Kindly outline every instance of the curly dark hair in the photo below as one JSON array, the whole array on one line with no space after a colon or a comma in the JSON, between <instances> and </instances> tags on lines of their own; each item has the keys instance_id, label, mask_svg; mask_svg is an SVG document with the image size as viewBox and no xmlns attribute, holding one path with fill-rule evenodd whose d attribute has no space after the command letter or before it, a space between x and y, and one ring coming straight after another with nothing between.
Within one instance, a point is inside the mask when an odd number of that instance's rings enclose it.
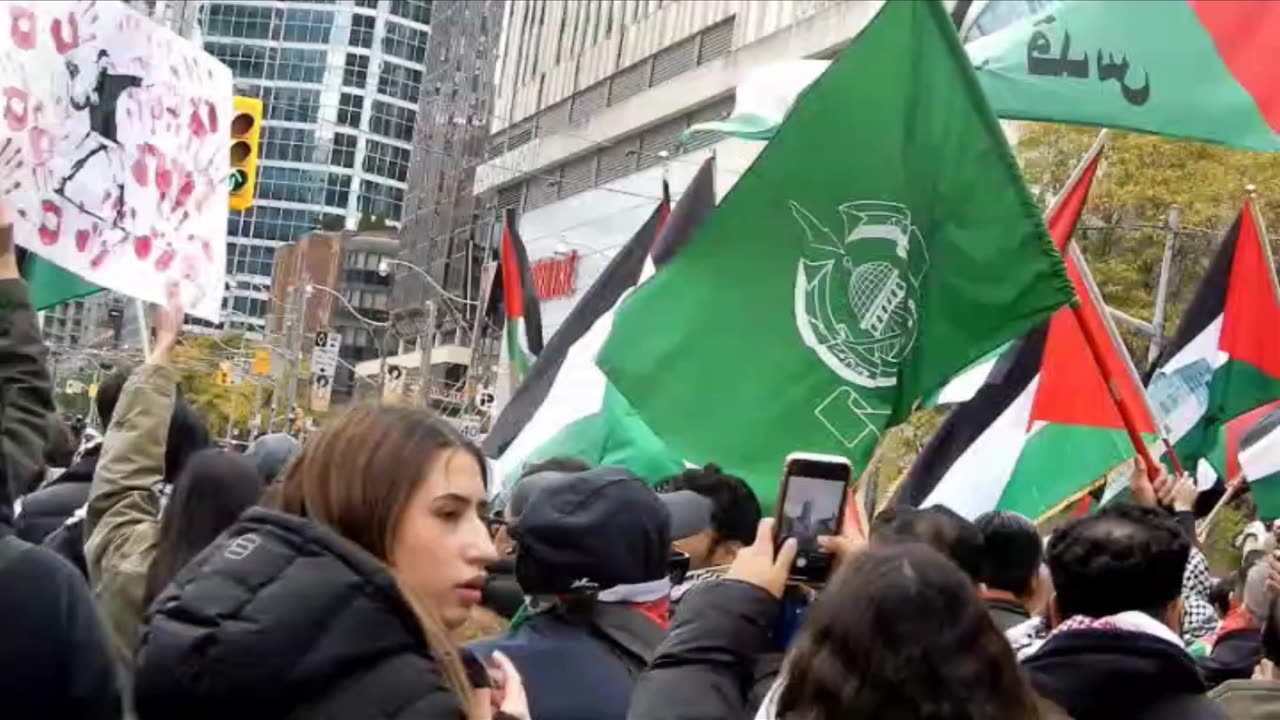
<instances>
[{"instance_id":1,"label":"curly dark hair","mask_svg":"<svg viewBox=\"0 0 1280 720\"><path fill-rule=\"evenodd\" d=\"M762 514L760 503L746 482L741 478L724 472L718 465L709 464L701 468L693 468L660 481L655 488L657 492L664 493L687 490L707 498L712 502L712 526L720 541L736 541L746 545L753 544Z\"/></svg>"},{"instance_id":2,"label":"curly dark hair","mask_svg":"<svg viewBox=\"0 0 1280 720\"><path fill-rule=\"evenodd\" d=\"M1180 597L1183 577L1191 546L1190 540L1174 520L1162 510L1124 503L1106 507L1096 514L1075 520L1054 533L1048 545L1048 562L1055 590L1058 612L1063 619L1076 615L1103 617L1137 609L1160 619L1169 605Z\"/></svg>"},{"instance_id":3,"label":"curly dark hair","mask_svg":"<svg viewBox=\"0 0 1280 720\"><path fill-rule=\"evenodd\" d=\"M887 545L918 542L926 544L942 553L968 575L973 583L981 582L984 562L983 536L975 524L945 506L932 506L924 509L906 508L894 508L892 512L883 512L878 515L871 528L871 539L874 544Z\"/></svg>"},{"instance_id":4,"label":"curly dark hair","mask_svg":"<svg viewBox=\"0 0 1280 720\"><path fill-rule=\"evenodd\" d=\"M1039 573L1043 558L1043 547L1035 525L1026 517L1016 513L1005 511L992 511L982 514L974 521L983 537L983 569L980 580L989 588L1009 592L1021 598L1031 593L1033 582Z\"/></svg>"},{"instance_id":5,"label":"curly dark hair","mask_svg":"<svg viewBox=\"0 0 1280 720\"><path fill-rule=\"evenodd\" d=\"M813 720L844 720L848 718L894 718L898 720L1034 720L1040 717L1034 696L1019 669L1009 644L992 622L970 579L942 554L922 543L906 543L871 547L846 563L816 602L791 657L779 703L778 718Z\"/></svg>"}]
</instances>

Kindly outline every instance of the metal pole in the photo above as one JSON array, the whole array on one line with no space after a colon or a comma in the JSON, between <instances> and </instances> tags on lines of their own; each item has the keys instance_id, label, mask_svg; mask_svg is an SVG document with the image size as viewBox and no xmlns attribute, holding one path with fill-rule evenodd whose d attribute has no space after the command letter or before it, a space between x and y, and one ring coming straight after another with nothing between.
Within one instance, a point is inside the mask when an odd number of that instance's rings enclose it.
<instances>
[{"instance_id":1,"label":"metal pole","mask_svg":"<svg viewBox=\"0 0 1280 720\"><path fill-rule=\"evenodd\" d=\"M149 359L151 354L150 331L147 320L146 306L141 299L135 299L135 305L138 316L140 335L140 341L143 352L144 359Z\"/></svg>"},{"instance_id":2,"label":"metal pole","mask_svg":"<svg viewBox=\"0 0 1280 720\"><path fill-rule=\"evenodd\" d=\"M436 323L436 303L429 299L425 304L426 331L420 335L418 340L420 372L420 399L424 408L430 408L431 402L430 386L431 382L431 357L434 343Z\"/></svg>"},{"instance_id":3,"label":"metal pole","mask_svg":"<svg viewBox=\"0 0 1280 720\"><path fill-rule=\"evenodd\" d=\"M305 293L309 278L303 277L304 282L299 284L295 289L295 313L294 334L291 339L293 356L295 360L292 364L293 370L287 390L288 404L288 411L292 411L296 407L298 381L301 367L302 340L305 333Z\"/></svg>"},{"instance_id":4,"label":"metal pole","mask_svg":"<svg viewBox=\"0 0 1280 720\"><path fill-rule=\"evenodd\" d=\"M263 383L260 380L255 383L255 394L249 420L249 427L251 434L256 436L261 427L261 421L260 417L261 409L261 399Z\"/></svg>"},{"instance_id":5,"label":"metal pole","mask_svg":"<svg viewBox=\"0 0 1280 720\"><path fill-rule=\"evenodd\" d=\"M1180 228L1180 208L1176 203L1169 207L1167 218L1167 231L1159 278L1152 324L1154 335L1149 345L1148 358L1148 366L1154 366L1159 357L1164 345L1164 329L1169 279L1178 232Z\"/></svg>"},{"instance_id":6,"label":"metal pole","mask_svg":"<svg viewBox=\"0 0 1280 720\"><path fill-rule=\"evenodd\" d=\"M385 328L381 339L374 334L373 329L366 326L366 330L375 343L379 354L379 361L378 398L376 402L381 403L385 401L385 387L387 371L387 360L384 346L386 333Z\"/></svg>"}]
</instances>

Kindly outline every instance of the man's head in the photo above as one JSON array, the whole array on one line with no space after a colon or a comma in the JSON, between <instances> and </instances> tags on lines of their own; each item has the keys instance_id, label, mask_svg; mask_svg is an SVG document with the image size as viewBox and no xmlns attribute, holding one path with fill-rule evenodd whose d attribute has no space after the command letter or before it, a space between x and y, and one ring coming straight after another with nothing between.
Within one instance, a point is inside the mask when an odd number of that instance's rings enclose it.
<instances>
[{"instance_id":1,"label":"man's head","mask_svg":"<svg viewBox=\"0 0 1280 720\"><path fill-rule=\"evenodd\" d=\"M1216 581L1211 587L1208 598L1220 620L1230 612L1236 599L1236 592L1239 585L1239 578L1237 574L1233 573Z\"/></svg>"},{"instance_id":2,"label":"man's head","mask_svg":"<svg viewBox=\"0 0 1280 720\"><path fill-rule=\"evenodd\" d=\"M760 504L751 490L741 478L724 473L717 465L710 464L702 468L691 469L661 481L656 488L659 493L691 491L709 500L712 507L711 526L697 535L675 541L675 548L690 556L690 570L696 570L730 564L741 548L753 543L762 513Z\"/></svg>"},{"instance_id":3,"label":"man's head","mask_svg":"<svg viewBox=\"0 0 1280 720\"><path fill-rule=\"evenodd\" d=\"M1181 627L1181 597L1182 581L1190 550L1190 542L1176 522L1161 510L1122 503L1105 508L1096 514L1073 521L1054 534L1048 545L1048 561L1056 593L1051 605L1051 619L1055 624L1076 615L1101 618L1129 611L1142 611L1163 622L1176 631Z\"/></svg>"},{"instance_id":4,"label":"man's head","mask_svg":"<svg viewBox=\"0 0 1280 720\"><path fill-rule=\"evenodd\" d=\"M495 546L501 556L509 556L514 552L515 546L510 534L509 527L517 522L536 489L549 480L554 474L584 472L591 469L591 465L579 459L566 457L557 457L526 465L515 487L511 489L501 508L502 518L505 522L499 526L494 536Z\"/></svg>"},{"instance_id":5,"label":"man's head","mask_svg":"<svg viewBox=\"0 0 1280 720\"><path fill-rule=\"evenodd\" d=\"M258 438L247 448L246 457L253 462L264 487L272 484L288 464L300 451L301 445L295 438L283 433L272 433Z\"/></svg>"},{"instance_id":6,"label":"man's head","mask_svg":"<svg viewBox=\"0 0 1280 720\"><path fill-rule=\"evenodd\" d=\"M100 426L104 432L109 428L112 417L123 387L131 372L131 368L122 368L114 371L100 382L95 401Z\"/></svg>"},{"instance_id":7,"label":"man's head","mask_svg":"<svg viewBox=\"0 0 1280 720\"><path fill-rule=\"evenodd\" d=\"M603 591L623 586L647 585L668 578L672 537L686 537L701 531L710 524L710 502L693 493L679 492L660 497L637 476L621 468L604 467L577 473L543 472L527 480L537 483L510 531L518 546L516 557L516 576L521 587L530 595L559 595L580 591Z\"/></svg>"},{"instance_id":8,"label":"man's head","mask_svg":"<svg viewBox=\"0 0 1280 720\"><path fill-rule=\"evenodd\" d=\"M871 543L888 545L906 542L918 542L926 544L945 555L972 579L975 585L981 582L983 567L983 537L976 525L948 508L941 506L934 506L923 509L899 508L881 513L872 524Z\"/></svg>"},{"instance_id":9,"label":"man's head","mask_svg":"<svg viewBox=\"0 0 1280 720\"><path fill-rule=\"evenodd\" d=\"M1043 547L1034 523L1020 514L1004 511L991 511L978 517L975 522L983 538L983 559L981 582L990 591L997 591L1011 594L1031 612L1039 612L1047 598L1041 591L1040 572L1043 559Z\"/></svg>"}]
</instances>

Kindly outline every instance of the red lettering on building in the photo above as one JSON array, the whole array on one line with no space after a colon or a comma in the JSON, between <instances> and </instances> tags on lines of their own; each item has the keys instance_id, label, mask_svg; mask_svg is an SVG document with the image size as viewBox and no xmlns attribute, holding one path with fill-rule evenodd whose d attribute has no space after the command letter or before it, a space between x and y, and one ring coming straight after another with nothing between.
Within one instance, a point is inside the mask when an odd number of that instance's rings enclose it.
<instances>
[{"instance_id":1,"label":"red lettering on building","mask_svg":"<svg viewBox=\"0 0 1280 720\"><path fill-rule=\"evenodd\" d=\"M574 251L566 255L541 260L534 263L531 267L536 293L539 300L548 300L572 295L575 291L576 270L579 254Z\"/></svg>"}]
</instances>

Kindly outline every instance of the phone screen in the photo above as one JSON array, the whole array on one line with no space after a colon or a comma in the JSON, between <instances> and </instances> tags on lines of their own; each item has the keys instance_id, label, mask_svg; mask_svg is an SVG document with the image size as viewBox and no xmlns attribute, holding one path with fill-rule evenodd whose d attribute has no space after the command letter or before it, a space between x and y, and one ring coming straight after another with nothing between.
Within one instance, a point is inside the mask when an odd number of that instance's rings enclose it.
<instances>
[{"instance_id":1,"label":"phone screen","mask_svg":"<svg viewBox=\"0 0 1280 720\"><path fill-rule=\"evenodd\" d=\"M783 504L781 522L781 537L796 538L798 553L815 553L819 551L817 537L824 535L836 535L839 531L844 497L846 489L845 483L828 478L818 478L795 475L789 478Z\"/></svg>"}]
</instances>

